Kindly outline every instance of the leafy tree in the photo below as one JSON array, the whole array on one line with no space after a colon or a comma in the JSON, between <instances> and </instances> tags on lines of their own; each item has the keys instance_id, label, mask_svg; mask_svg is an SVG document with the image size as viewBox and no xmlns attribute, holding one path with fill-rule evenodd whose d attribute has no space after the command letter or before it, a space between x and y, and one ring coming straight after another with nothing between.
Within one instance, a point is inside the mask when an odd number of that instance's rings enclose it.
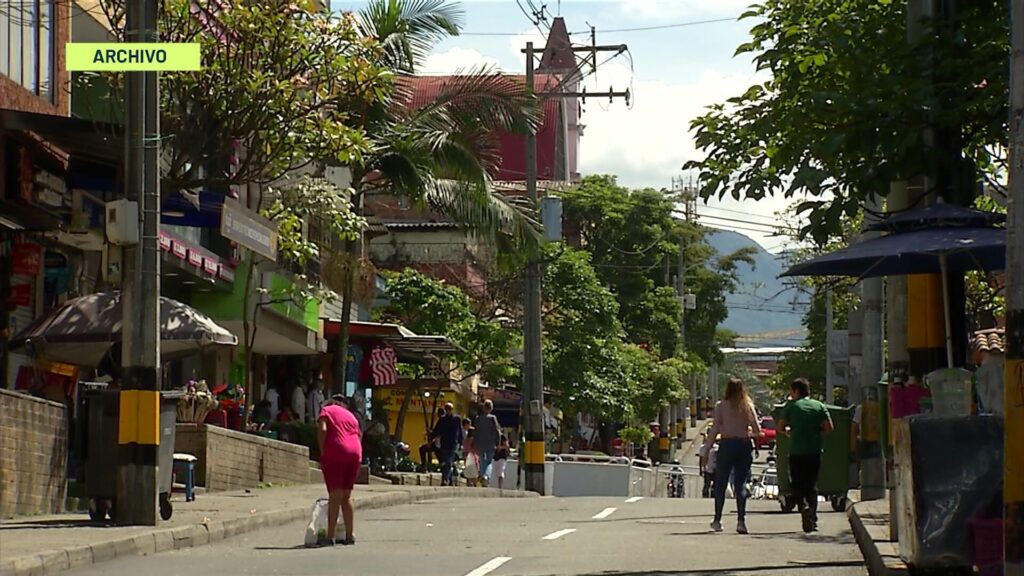
<instances>
[{"instance_id":1,"label":"leafy tree","mask_svg":"<svg viewBox=\"0 0 1024 576\"><path fill-rule=\"evenodd\" d=\"M628 341L648 347L662 359L679 355L679 325L680 305L674 287L678 273L679 244L685 244L685 281L687 292L695 293L699 306L686 314L687 347L708 363L719 354L715 337L717 326L727 315L725 295L736 288L736 264L741 261L751 263L749 248L729 255L718 255L704 240L705 229L680 219L676 209L681 196L649 189L632 191L618 185L613 176L590 176L563 195L565 215L571 235L576 235L575 241L590 254L600 281L611 289L619 303L621 320Z\"/></svg>"},{"instance_id":2,"label":"leafy tree","mask_svg":"<svg viewBox=\"0 0 1024 576\"><path fill-rule=\"evenodd\" d=\"M444 0L372 0L355 16L362 37L383 47L381 62L398 75L397 88L386 101L363 107L358 114L370 145L370 152L346 163L352 175L353 204L361 209L365 195L393 195L404 199L417 208L434 210L503 249L517 248L535 249L539 240L539 227L531 207L492 190L490 177L500 160L496 136L500 133L525 133L539 125L540 111L533 94L511 77L482 67L446 79L431 102L411 107L413 92L409 79L437 43L461 30L463 11L458 4ZM337 342L339 351L347 349L353 281L349 280L343 287L341 327ZM358 242L349 242L347 268L352 271L360 253ZM337 382L343 382L345 354L339 354Z\"/></svg>"},{"instance_id":3,"label":"leafy tree","mask_svg":"<svg viewBox=\"0 0 1024 576\"><path fill-rule=\"evenodd\" d=\"M457 287L424 275L411 268L398 272L384 272L388 304L374 312L380 321L398 323L421 335L440 335L447 336L462 347L464 352L453 357L454 367L446 376L456 373L461 379L481 373L487 381L496 382L508 377L514 369L509 351L520 342L519 334L507 329L497 322L484 320L475 315L469 297ZM420 369L406 392L396 426L396 439L401 437L410 398L418 388Z\"/></svg>"},{"instance_id":4,"label":"leafy tree","mask_svg":"<svg viewBox=\"0 0 1024 576\"><path fill-rule=\"evenodd\" d=\"M701 195L755 200L768 196L806 194L812 198L800 204L801 230L819 242L840 230L841 215L854 216L865 197L888 194L889 183L928 174L937 177L946 201L968 203L970 198L956 197L978 180L995 178L1005 167L1008 92L1009 14L1005 1L985 0L958 3L953 21L934 25L921 41L910 47L906 40L906 3L887 0L762 0L742 16L758 20L751 30L751 41L739 46L736 54L752 56L758 69L772 77L717 105L691 123L697 146L708 155L685 165L700 172ZM938 127L934 144L924 141L924 129L933 124ZM951 160L962 149L963 162Z\"/></svg>"},{"instance_id":5,"label":"leafy tree","mask_svg":"<svg viewBox=\"0 0 1024 576\"><path fill-rule=\"evenodd\" d=\"M360 34L352 18L332 18L328 15L267 1L243 2L236 0L199 4L185 0L162 1L158 24L162 42L196 42L201 45L202 71L161 73L160 83L164 168L162 179L164 193L189 192L247 184L269 184L294 169L322 160L345 164L357 160L371 148L352 112L379 102L392 87L393 73L381 62L382 47ZM107 105L121 110L124 73L104 72L84 74L79 77L84 84L107 88ZM101 0L95 14L104 14L118 41L125 41L124 0ZM229 170L228 160L237 145L243 150L238 167Z\"/></svg>"}]
</instances>

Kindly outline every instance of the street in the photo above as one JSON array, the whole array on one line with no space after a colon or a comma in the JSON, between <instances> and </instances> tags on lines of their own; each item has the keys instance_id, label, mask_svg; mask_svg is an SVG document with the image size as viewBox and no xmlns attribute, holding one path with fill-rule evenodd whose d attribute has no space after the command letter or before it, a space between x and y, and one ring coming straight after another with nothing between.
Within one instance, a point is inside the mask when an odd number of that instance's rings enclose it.
<instances>
[{"instance_id":1,"label":"street","mask_svg":"<svg viewBox=\"0 0 1024 576\"><path fill-rule=\"evenodd\" d=\"M357 513L356 546L313 549L303 548L304 522L253 532L215 545L120 560L74 572L85 575L138 575L155 576L189 574L334 574L368 576L407 574L456 576L513 575L647 575L810 574L826 576L859 576L867 574L844 513L822 512L819 533L808 535L801 533L798 515L782 515L776 503L750 501L747 523L751 533L745 536L735 534L734 502L727 502L724 533L716 534L709 530L713 501L700 499L544 498L536 499L447 499Z\"/></svg>"}]
</instances>

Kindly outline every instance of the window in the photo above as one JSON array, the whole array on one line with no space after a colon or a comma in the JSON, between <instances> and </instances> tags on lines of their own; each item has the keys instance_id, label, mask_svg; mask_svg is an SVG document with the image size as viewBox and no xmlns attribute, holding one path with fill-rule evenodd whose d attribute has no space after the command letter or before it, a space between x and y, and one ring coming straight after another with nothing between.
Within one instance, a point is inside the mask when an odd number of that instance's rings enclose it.
<instances>
[{"instance_id":1,"label":"window","mask_svg":"<svg viewBox=\"0 0 1024 576\"><path fill-rule=\"evenodd\" d=\"M53 60L55 36L55 0L6 0L0 3L0 73L32 92L52 102L55 91L54 65Z\"/></svg>"}]
</instances>

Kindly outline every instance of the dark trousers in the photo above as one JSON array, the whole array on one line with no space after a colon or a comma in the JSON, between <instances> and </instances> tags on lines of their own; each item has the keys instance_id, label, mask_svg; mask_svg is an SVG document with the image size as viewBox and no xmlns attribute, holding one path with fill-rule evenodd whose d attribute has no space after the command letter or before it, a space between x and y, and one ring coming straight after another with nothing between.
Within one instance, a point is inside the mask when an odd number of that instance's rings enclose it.
<instances>
[{"instance_id":1,"label":"dark trousers","mask_svg":"<svg viewBox=\"0 0 1024 576\"><path fill-rule=\"evenodd\" d=\"M421 464L424 469L428 467L434 454L437 453L439 461L441 460L439 450L435 448L434 443L424 443L419 448L419 452Z\"/></svg>"},{"instance_id":2,"label":"dark trousers","mask_svg":"<svg viewBox=\"0 0 1024 576\"><path fill-rule=\"evenodd\" d=\"M714 472L705 472L703 475L703 479L702 498L711 498L713 494L712 492Z\"/></svg>"},{"instance_id":3,"label":"dark trousers","mask_svg":"<svg viewBox=\"0 0 1024 576\"><path fill-rule=\"evenodd\" d=\"M455 452L454 450L445 450L442 448L438 453L441 467L442 481L442 486L450 486L454 485L453 480L453 475Z\"/></svg>"},{"instance_id":4,"label":"dark trousers","mask_svg":"<svg viewBox=\"0 0 1024 576\"><path fill-rule=\"evenodd\" d=\"M738 520L744 520L747 500L746 485L753 459L751 442L747 439L722 439L720 443L715 469L714 489L715 501L715 521L721 521L726 495L727 484L731 474L737 505Z\"/></svg>"},{"instance_id":5,"label":"dark trousers","mask_svg":"<svg viewBox=\"0 0 1024 576\"><path fill-rule=\"evenodd\" d=\"M801 510L807 507L815 514L817 509L817 497L816 484L820 470L821 458L820 454L794 454L789 457L791 491Z\"/></svg>"}]
</instances>

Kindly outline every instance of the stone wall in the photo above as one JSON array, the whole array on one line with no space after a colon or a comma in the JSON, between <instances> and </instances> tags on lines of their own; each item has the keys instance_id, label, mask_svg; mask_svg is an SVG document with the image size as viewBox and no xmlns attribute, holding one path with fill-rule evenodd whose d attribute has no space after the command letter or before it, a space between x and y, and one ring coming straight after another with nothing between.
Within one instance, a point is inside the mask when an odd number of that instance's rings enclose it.
<instances>
[{"instance_id":1,"label":"stone wall","mask_svg":"<svg viewBox=\"0 0 1024 576\"><path fill-rule=\"evenodd\" d=\"M196 483L210 491L222 491L257 487L261 483L288 484L300 483L304 484L310 481L309 451L306 447L204 424L177 424L175 452L192 454L198 458L196 473Z\"/></svg>"},{"instance_id":2,"label":"stone wall","mask_svg":"<svg viewBox=\"0 0 1024 576\"><path fill-rule=\"evenodd\" d=\"M0 516L5 518L17 515L60 513L64 509L66 489L67 434L67 416L63 405L11 391L0 389Z\"/></svg>"}]
</instances>

